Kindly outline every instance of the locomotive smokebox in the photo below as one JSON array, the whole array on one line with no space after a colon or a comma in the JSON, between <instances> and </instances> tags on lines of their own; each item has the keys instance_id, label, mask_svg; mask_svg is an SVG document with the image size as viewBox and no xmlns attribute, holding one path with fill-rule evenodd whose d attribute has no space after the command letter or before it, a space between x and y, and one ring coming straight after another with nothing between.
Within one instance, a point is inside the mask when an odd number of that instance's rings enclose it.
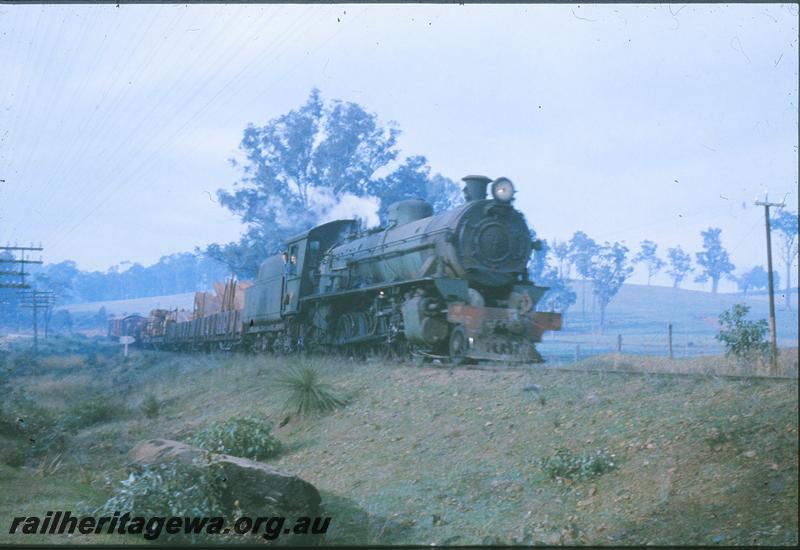
<instances>
[{"instance_id":1,"label":"locomotive smokebox","mask_svg":"<svg viewBox=\"0 0 800 550\"><path fill-rule=\"evenodd\" d=\"M461 179L465 182L464 192L465 198L467 202L482 200L486 199L488 185L492 180L486 176L474 175L470 175Z\"/></svg>"}]
</instances>

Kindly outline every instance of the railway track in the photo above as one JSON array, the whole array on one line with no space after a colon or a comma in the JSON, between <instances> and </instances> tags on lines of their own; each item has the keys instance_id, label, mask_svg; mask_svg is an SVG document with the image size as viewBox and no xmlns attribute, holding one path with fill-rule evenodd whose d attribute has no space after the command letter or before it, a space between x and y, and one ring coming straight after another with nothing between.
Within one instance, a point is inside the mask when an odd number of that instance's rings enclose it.
<instances>
[{"instance_id":1,"label":"railway track","mask_svg":"<svg viewBox=\"0 0 800 550\"><path fill-rule=\"evenodd\" d=\"M411 362L410 365L416 367L432 367L445 369L476 370L491 372L506 372L513 371L520 372L541 370L555 372L568 372L604 375L609 374L618 374L648 376L668 376L698 378L721 378L737 380L751 380L755 379L764 380L798 381L798 377L782 376L744 375L713 373L685 372L655 371L613 370L591 369L584 369L561 366L550 364L512 364L508 365L486 364L460 364L456 365L446 362L447 357L434 357L434 362L430 363Z\"/></svg>"}]
</instances>

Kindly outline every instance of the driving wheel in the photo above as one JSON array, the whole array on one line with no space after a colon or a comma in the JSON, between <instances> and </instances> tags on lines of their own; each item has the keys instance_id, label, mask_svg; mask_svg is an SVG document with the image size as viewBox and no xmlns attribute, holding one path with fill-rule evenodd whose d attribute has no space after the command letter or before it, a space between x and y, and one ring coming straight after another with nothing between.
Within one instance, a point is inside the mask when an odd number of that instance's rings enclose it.
<instances>
[{"instance_id":1,"label":"driving wheel","mask_svg":"<svg viewBox=\"0 0 800 550\"><path fill-rule=\"evenodd\" d=\"M457 324L451 331L449 342L449 354L451 363L455 365L463 364L466 360L467 345L468 347L466 332L463 326Z\"/></svg>"}]
</instances>

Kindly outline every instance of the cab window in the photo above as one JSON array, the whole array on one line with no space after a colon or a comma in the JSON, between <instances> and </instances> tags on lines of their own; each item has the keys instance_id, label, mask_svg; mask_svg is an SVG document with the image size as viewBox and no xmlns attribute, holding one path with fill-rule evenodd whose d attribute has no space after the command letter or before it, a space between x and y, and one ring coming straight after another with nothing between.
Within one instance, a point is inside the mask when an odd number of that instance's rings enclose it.
<instances>
[{"instance_id":1,"label":"cab window","mask_svg":"<svg viewBox=\"0 0 800 550\"><path fill-rule=\"evenodd\" d=\"M297 273L298 249L298 245L294 245L290 247L287 268L288 266L288 274L294 275Z\"/></svg>"}]
</instances>

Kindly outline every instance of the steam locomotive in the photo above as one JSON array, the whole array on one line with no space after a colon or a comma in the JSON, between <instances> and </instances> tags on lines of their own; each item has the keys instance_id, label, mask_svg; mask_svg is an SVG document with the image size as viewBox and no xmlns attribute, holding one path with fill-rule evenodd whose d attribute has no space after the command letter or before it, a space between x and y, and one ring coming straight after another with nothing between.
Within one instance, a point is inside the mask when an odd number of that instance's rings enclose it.
<instances>
[{"instance_id":1,"label":"steam locomotive","mask_svg":"<svg viewBox=\"0 0 800 550\"><path fill-rule=\"evenodd\" d=\"M435 216L429 203L415 198L391 204L384 227L361 231L356 220L340 220L322 224L288 240L284 252L267 258L261 265L254 283L244 290L243 308L231 306L226 310L184 321L169 317L168 312L157 313L141 329L138 338L143 344L169 348L241 348L256 351L288 351L338 348L350 350L382 349L393 353L443 359L455 364L479 360L535 362L543 361L535 346L545 330L560 330L561 318L557 313L535 311L535 306L547 289L528 280L527 264L532 251L541 244L532 240L524 216L512 206L515 190L509 178L463 177L465 203ZM491 183L491 199L486 195Z\"/></svg>"}]
</instances>

